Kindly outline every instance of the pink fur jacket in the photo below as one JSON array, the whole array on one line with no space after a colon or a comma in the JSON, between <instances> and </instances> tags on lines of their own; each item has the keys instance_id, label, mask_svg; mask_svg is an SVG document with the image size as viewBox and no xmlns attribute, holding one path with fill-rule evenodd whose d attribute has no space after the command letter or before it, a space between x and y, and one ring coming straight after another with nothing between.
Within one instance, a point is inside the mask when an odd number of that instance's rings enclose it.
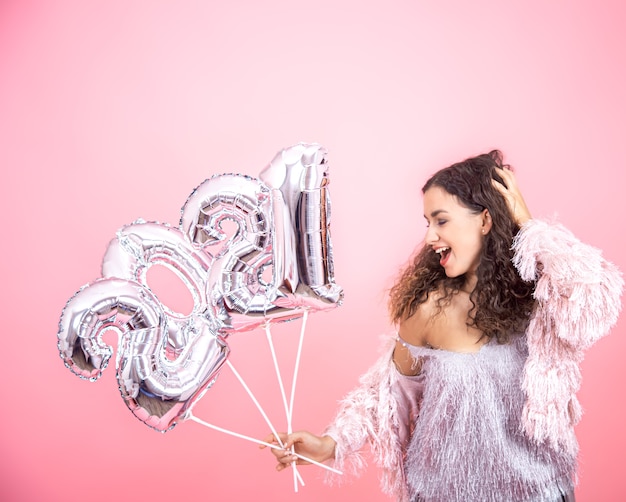
<instances>
[{"instance_id":1,"label":"pink fur jacket","mask_svg":"<svg viewBox=\"0 0 626 502\"><path fill-rule=\"evenodd\" d=\"M531 220L523 226L514 242L514 264L523 280L536 281L536 303L526 334L528 353L523 372L523 388L525 395L522 423L526 435L539 444L547 441L553 447L575 457L578 447L573 428L583 414L576 395L581 383L580 365L585 350L607 333L617 320L621 305L622 277L616 267L602 258L600 251L582 243L561 225L538 220ZM337 441L334 467L358 474L366 461L359 451L368 441L374 458L382 471L382 489L403 499L407 495L402 456L408 440L410 424L403 423L399 416L418 416L419 404L408 393L392 361L392 354L396 339L391 339L382 356L360 379L360 384L342 400L337 416L326 432Z\"/></svg>"}]
</instances>

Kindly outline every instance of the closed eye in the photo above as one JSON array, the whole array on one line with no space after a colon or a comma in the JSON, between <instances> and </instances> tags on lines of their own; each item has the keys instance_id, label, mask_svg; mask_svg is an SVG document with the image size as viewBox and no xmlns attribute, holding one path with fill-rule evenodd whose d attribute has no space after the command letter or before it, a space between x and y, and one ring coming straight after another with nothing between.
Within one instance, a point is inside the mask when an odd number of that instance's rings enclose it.
<instances>
[{"instance_id":1,"label":"closed eye","mask_svg":"<svg viewBox=\"0 0 626 502\"><path fill-rule=\"evenodd\" d=\"M448 211L443 209L439 209L434 211L432 211L429 216L425 214L424 216L427 222L427 227L431 226L430 225L431 219L434 220L437 226L441 226L446 224L448 220L440 216L443 214L448 214Z\"/></svg>"},{"instance_id":2,"label":"closed eye","mask_svg":"<svg viewBox=\"0 0 626 502\"><path fill-rule=\"evenodd\" d=\"M447 220L438 220L434 223L438 226L442 226L447 223ZM430 226L430 222L427 221L426 223L426 227L429 228Z\"/></svg>"}]
</instances>

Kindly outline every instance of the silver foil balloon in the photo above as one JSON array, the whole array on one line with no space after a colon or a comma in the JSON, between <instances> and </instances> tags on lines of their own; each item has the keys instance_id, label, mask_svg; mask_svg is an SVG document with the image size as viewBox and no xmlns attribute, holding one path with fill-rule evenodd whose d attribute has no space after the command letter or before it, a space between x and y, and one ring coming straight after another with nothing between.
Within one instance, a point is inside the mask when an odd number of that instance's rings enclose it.
<instances>
[{"instance_id":1,"label":"silver foil balloon","mask_svg":"<svg viewBox=\"0 0 626 502\"><path fill-rule=\"evenodd\" d=\"M334 282L332 250L330 235L330 199L328 189L328 167L325 150L317 144L299 144L281 151L261 173L260 179L233 174L214 176L196 188L182 208L181 229L190 240L204 249L228 239L226 245L216 255L209 274L207 296L216 316L224 325L223 332L250 330L272 320L290 320L301 316L303 309L324 310L337 307L343 299L342 289ZM232 222L237 226L231 237L221 230L225 220Z\"/></svg>"},{"instance_id":2,"label":"silver foil balloon","mask_svg":"<svg viewBox=\"0 0 626 502\"><path fill-rule=\"evenodd\" d=\"M102 264L102 276L125 278L147 285L146 273L152 265L163 265L175 273L191 292L194 303L194 313L199 313L206 305L205 286L212 259L209 255L197 249L186 239L181 230L164 224L139 220L118 230L116 238L111 241L105 253ZM177 315L172 310L171 315Z\"/></svg>"},{"instance_id":3,"label":"silver foil balloon","mask_svg":"<svg viewBox=\"0 0 626 502\"><path fill-rule=\"evenodd\" d=\"M223 174L208 179L195 189L184 205L181 216L181 227L183 232L192 243L209 252L218 242L222 245L212 264L207 284L207 296L213 308L213 314L223 325L224 330L241 329L243 325L233 326L231 312L238 312L247 317L245 327L251 329L265 322L266 315L272 308L272 282L264 281L262 276L272 262L272 222L270 192L257 179L237 174ZM230 236L223 228L227 222L234 223L235 227Z\"/></svg>"},{"instance_id":4,"label":"silver foil balloon","mask_svg":"<svg viewBox=\"0 0 626 502\"><path fill-rule=\"evenodd\" d=\"M282 271L286 288L300 283L311 290L311 296L322 301L311 303L322 308L324 304L335 306L342 301L343 295L342 288L335 284L330 228L331 206L330 200L327 153L324 148L316 144L298 144L278 153L272 161L260 174L261 180L272 189L274 217L276 222L275 245L276 250L275 267ZM299 280L294 282L292 271L297 265Z\"/></svg>"},{"instance_id":5,"label":"silver foil balloon","mask_svg":"<svg viewBox=\"0 0 626 502\"><path fill-rule=\"evenodd\" d=\"M171 429L215 379L229 352L228 347L222 338L215 335L209 323L201 317L191 318L185 322L170 320L153 294L145 287L135 282L117 278L104 278L84 286L68 301L61 317L58 335L58 347L62 358L69 369L79 376L93 381L99 378L107 366L113 350L101 340L105 330L115 329L120 336L116 363L119 388L126 403L133 413L146 424L160 431ZM178 340L185 339L184 351L176 355L165 348L169 330L179 332Z\"/></svg>"},{"instance_id":6,"label":"silver foil balloon","mask_svg":"<svg viewBox=\"0 0 626 502\"><path fill-rule=\"evenodd\" d=\"M161 431L171 429L201 397L215 380L229 353L224 337L234 332L253 329L267 322L289 320L301 316L304 310L316 311L334 308L342 303L343 291L334 281L330 225L330 199L328 189L328 168L325 149L316 144L299 144L281 151L262 172L260 179L238 174L223 174L207 179L192 192L183 206L178 229L165 224L140 220L122 227L108 246L102 264L102 278L84 287L67 302L59 322L58 346L61 357L71 371L85 379L97 380L113 355L113 349L102 341L102 332L114 328L119 334L116 367L120 392L130 410L147 425ZM190 314L180 314L162 304L147 284L147 272L153 265L162 265L173 271L189 290L195 303Z\"/></svg>"},{"instance_id":7,"label":"silver foil balloon","mask_svg":"<svg viewBox=\"0 0 626 502\"><path fill-rule=\"evenodd\" d=\"M225 341L220 337L215 335L209 323L201 317L195 317L182 324L178 328L186 342L184 349L174 360L168 357L163 345L164 341L162 334L151 330L140 330L124 333L119 347L118 370L117 374L120 391L126 403L135 416L151 427L161 431L169 430L195 403L214 382L229 353L229 349Z\"/></svg>"},{"instance_id":8,"label":"silver foil balloon","mask_svg":"<svg viewBox=\"0 0 626 502\"><path fill-rule=\"evenodd\" d=\"M122 279L100 279L81 288L66 304L59 323L58 346L62 359L71 371L81 377L92 381L98 379L108 364L113 352L112 348L103 342L102 335L106 329L116 329L121 332L132 329L160 330L160 326L164 323L164 317L157 301L151 293L138 284Z\"/></svg>"}]
</instances>

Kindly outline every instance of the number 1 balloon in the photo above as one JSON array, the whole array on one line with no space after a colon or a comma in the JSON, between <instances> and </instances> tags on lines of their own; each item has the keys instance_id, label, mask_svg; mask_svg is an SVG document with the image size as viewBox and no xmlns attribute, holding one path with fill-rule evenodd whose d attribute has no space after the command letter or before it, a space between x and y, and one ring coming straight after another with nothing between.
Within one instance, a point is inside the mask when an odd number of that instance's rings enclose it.
<instances>
[{"instance_id":1,"label":"number 1 balloon","mask_svg":"<svg viewBox=\"0 0 626 502\"><path fill-rule=\"evenodd\" d=\"M166 224L138 220L121 228L106 250L102 264L102 277L84 286L70 298L62 312L57 336L60 355L67 367L81 378L96 381L108 365L114 350L102 340L103 333L110 328L118 332L116 375L122 397L133 414L148 426L163 432L169 430L186 415L216 379L229 354L227 338L230 334L254 329L269 322L290 320L302 316L303 312L328 310L342 304L343 290L335 284L330 229L330 205L328 169L325 149L319 145L302 143L280 151L257 178L236 174L216 175L206 180L193 191L183 206L178 229ZM147 272L153 265L162 265L174 272L190 291L194 304L190 314L180 314L163 305L148 286ZM229 237L223 226L231 221L236 228Z\"/></svg>"}]
</instances>

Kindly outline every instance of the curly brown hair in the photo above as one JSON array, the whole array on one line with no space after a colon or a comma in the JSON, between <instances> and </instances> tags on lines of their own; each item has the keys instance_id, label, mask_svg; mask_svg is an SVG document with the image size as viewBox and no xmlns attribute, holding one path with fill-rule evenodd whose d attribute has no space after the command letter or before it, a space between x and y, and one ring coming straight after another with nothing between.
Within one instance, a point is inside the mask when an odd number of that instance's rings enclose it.
<instances>
[{"instance_id":1,"label":"curly brown hair","mask_svg":"<svg viewBox=\"0 0 626 502\"><path fill-rule=\"evenodd\" d=\"M458 202L477 215L487 208L492 218L492 230L486 235L480 256L480 261L477 271L477 283L470 295L471 307L467 324L480 330L487 338L495 337L499 343L507 343L511 334L524 332L534 302L533 298L534 284L522 280L512 264L512 242L520 228L514 221L504 198L492 185L492 178L506 185L495 169L511 167L503 162L503 155L498 149L488 153L470 158L436 172L426 183L422 189L422 194L432 187L439 187L457 198ZM461 288L465 281L465 275L449 278L439 263L439 258L430 246L423 245L400 274L389 295L389 307L391 320L395 323L406 319L415 313L419 306L426 301L432 292L438 291L443 294L437 301L440 311Z\"/></svg>"}]
</instances>

